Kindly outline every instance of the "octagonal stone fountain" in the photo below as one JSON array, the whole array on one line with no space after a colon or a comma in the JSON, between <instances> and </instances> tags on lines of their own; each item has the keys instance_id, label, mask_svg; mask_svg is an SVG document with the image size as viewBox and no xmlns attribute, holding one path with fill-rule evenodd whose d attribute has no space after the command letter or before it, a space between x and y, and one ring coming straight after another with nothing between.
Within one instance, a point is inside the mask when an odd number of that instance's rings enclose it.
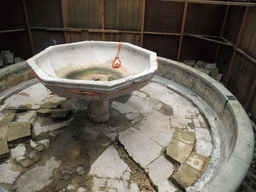
<instances>
[{"instance_id":1,"label":"octagonal stone fountain","mask_svg":"<svg viewBox=\"0 0 256 192\"><path fill-rule=\"evenodd\" d=\"M128 100L132 91L140 89L147 84L157 71L157 55L153 52L128 43L89 41L52 46L39 53L27 61L29 67L41 82L54 93L63 97L72 98L75 105L79 108L87 108L91 120L95 122L103 122L108 120L110 115L111 104L113 100L123 103Z\"/></svg>"}]
</instances>

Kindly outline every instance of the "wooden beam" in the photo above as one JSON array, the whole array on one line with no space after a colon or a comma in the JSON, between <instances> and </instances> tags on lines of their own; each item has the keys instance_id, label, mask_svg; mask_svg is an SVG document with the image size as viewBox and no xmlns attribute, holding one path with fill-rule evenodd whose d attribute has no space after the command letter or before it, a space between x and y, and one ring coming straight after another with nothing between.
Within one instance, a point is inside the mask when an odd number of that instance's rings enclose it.
<instances>
[{"instance_id":1,"label":"wooden beam","mask_svg":"<svg viewBox=\"0 0 256 192\"><path fill-rule=\"evenodd\" d=\"M232 47L235 46L233 44L220 41L211 39L209 38L203 37L199 35L192 34L186 33L185 35L197 38L212 42L224 45Z\"/></svg>"},{"instance_id":2,"label":"wooden beam","mask_svg":"<svg viewBox=\"0 0 256 192\"><path fill-rule=\"evenodd\" d=\"M140 41L140 46L143 47L144 34L145 20L145 14L146 4L146 0L142 0L142 4L141 7L142 5L141 18L141 26Z\"/></svg>"},{"instance_id":3,"label":"wooden beam","mask_svg":"<svg viewBox=\"0 0 256 192\"><path fill-rule=\"evenodd\" d=\"M23 5L24 12L25 18L26 26L28 33L30 46L31 50L31 54L34 55L35 55L34 49L34 45L31 31L29 27L29 21L26 2L25 0L22 1Z\"/></svg>"},{"instance_id":4,"label":"wooden beam","mask_svg":"<svg viewBox=\"0 0 256 192\"><path fill-rule=\"evenodd\" d=\"M220 5L225 5L240 6L255 7L256 7L256 4L255 3L243 2L238 2L222 1L217 1L201 0L162 0L160 1L165 1L180 2L185 2L192 3L205 4Z\"/></svg>"},{"instance_id":5,"label":"wooden beam","mask_svg":"<svg viewBox=\"0 0 256 192\"><path fill-rule=\"evenodd\" d=\"M178 33L171 33L157 32L151 32L145 31L142 33L146 34L155 35L164 35L175 36L179 36L182 34Z\"/></svg>"},{"instance_id":6,"label":"wooden beam","mask_svg":"<svg viewBox=\"0 0 256 192\"><path fill-rule=\"evenodd\" d=\"M177 56L177 61L180 61L181 54L183 41L183 36L185 28L187 14L188 8L188 2L186 2L184 6L183 15L182 23L181 27L181 31L180 35L179 44Z\"/></svg>"},{"instance_id":7,"label":"wooden beam","mask_svg":"<svg viewBox=\"0 0 256 192\"><path fill-rule=\"evenodd\" d=\"M223 21L221 30L220 35L221 39L222 37L223 36L226 24L229 11L230 7L229 4L226 8L225 15ZM217 47L215 55L214 62L216 62L218 55L219 54L220 44L218 44Z\"/></svg>"},{"instance_id":8,"label":"wooden beam","mask_svg":"<svg viewBox=\"0 0 256 192\"><path fill-rule=\"evenodd\" d=\"M25 31L28 29L12 29L10 30L1 30L0 33L5 33L16 32Z\"/></svg>"},{"instance_id":9,"label":"wooden beam","mask_svg":"<svg viewBox=\"0 0 256 192\"><path fill-rule=\"evenodd\" d=\"M250 11L250 7L246 7L246 8L243 18L239 33L238 37L233 54L231 60L230 65L228 71L228 72L224 85L227 87L230 81L233 71L235 67L235 60L237 53L237 48L239 48L240 44L241 44L244 33L244 32L249 15Z\"/></svg>"}]
</instances>

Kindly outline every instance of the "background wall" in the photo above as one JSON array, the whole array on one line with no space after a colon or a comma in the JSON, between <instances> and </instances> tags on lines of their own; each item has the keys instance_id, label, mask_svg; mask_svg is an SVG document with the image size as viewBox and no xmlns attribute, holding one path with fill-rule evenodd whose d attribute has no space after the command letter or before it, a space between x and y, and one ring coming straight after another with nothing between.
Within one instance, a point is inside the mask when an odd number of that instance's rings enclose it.
<instances>
[{"instance_id":1,"label":"background wall","mask_svg":"<svg viewBox=\"0 0 256 192\"><path fill-rule=\"evenodd\" d=\"M124 41L155 51L160 56L180 61L187 60L201 60L207 62L217 62L219 70L223 75L223 83L238 99L247 111L251 113L256 121L256 79L255 75L256 69L256 1L236 1L162 0L35 0L9 0L0 2L0 37L1 41L0 50L9 50L25 60L51 45L87 40Z\"/></svg>"}]
</instances>

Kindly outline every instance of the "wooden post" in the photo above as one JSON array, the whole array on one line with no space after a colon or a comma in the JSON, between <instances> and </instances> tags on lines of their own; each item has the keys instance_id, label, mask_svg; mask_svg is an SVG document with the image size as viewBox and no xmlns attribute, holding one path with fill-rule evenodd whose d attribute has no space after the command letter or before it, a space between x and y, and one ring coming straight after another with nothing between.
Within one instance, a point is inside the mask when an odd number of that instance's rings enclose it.
<instances>
[{"instance_id":1,"label":"wooden post","mask_svg":"<svg viewBox=\"0 0 256 192\"><path fill-rule=\"evenodd\" d=\"M104 13L105 7L105 0L101 0L101 29L104 30L105 28L105 20L104 22L105 16L105 11ZM105 34L106 33L102 32L102 40L105 41Z\"/></svg>"},{"instance_id":2,"label":"wooden post","mask_svg":"<svg viewBox=\"0 0 256 192\"><path fill-rule=\"evenodd\" d=\"M188 2L185 2L183 14L183 16L181 30L179 44L177 57L177 61L180 61L180 59L182 48L183 38L184 32L186 21L187 12L188 8Z\"/></svg>"},{"instance_id":3,"label":"wooden post","mask_svg":"<svg viewBox=\"0 0 256 192\"><path fill-rule=\"evenodd\" d=\"M29 25L29 21L26 2L25 0L21 1L23 2L23 7L25 16L26 26L28 33L30 46L31 50L31 54L34 55L35 55L34 49L34 45L31 31Z\"/></svg>"},{"instance_id":4,"label":"wooden post","mask_svg":"<svg viewBox=\"0 0 256 192\"><path fill-rule=\"evenodd\" d=\"M67 27L67 4L66 0L61 0L62 17L63 26L64 30L64 40L66 44L67 42L67 37L68 39L67 35L68 36L66 31Z\"/></svg>"},{"instance_id":5,"label":"wooden post","mask_svg":"<svg viewBox=\"0 0 256 192\"><path fill-rule=\"evenodd\" d=\"M227 87L230 81L233 71L235 67L235 60L237 52L237 48L239 48L240 44L241 44L244 33L244 32L248 18L249 17L250 7L246 7L246 8L243 19L240 29L237 41L232 57L228 71L228 72L224 85Z\"/></svg>"},{"instance_id":6,"label":"wooden post","mask_svg":"<svg viewBox=\"0 0 256 192\"><path fill-rule=\"evenodd\" d=\"M225 14L222 25L220 36L222 39L224 32L225 28L228 15L230 7L229 4L226 8ZM216 62L218 55L220 47L220 43L219 45L218 43L215 56L214 61L215 62Z\"/></svg>"},{"instance_id":7,"label":"wooden post","mask_svg":"<svg viewBox=\"0 0 256 192\"><path fill-rule=\"evenodd\" d=\"M145 14L146 0L142 0L142 4L141 19L141 26L140 41L140 46L143 47L144 32L145 20Z\"/></svg>"},{"instance_id":8,"label":"wooden post","mask_svg":"<svg viewBox=\"0 0 256 192\"><path fill-rule=\"evenodd\" d=\"M248 102L246 104L245 109L248 113L249 112L251 108L251 104L252 105L256 95L256 81L255 79L252 90L249 96Z\"/></svg>"}]
</instances>

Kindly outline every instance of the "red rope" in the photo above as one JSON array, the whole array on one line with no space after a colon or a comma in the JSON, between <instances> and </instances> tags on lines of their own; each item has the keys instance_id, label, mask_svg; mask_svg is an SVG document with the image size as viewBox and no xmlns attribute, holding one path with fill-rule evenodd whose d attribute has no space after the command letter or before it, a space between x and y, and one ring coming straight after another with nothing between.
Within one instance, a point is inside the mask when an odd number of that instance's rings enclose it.
<instances>
[{"instance_id":1,"label":"red rope","mask_svg":"<svg viewBox=\"0 0 256 192\"><path fill-rule=\"evenodd\" d=\"M118 56L119 53L121 48L121 43L123 42L120 42L119 45L118 51L115 58L111 63L112 63L112 67L115 68L119 68L121 65L121 61L119 57ZM116 62L117 59L119 62Z\"/></svg>"}]
</instances>

